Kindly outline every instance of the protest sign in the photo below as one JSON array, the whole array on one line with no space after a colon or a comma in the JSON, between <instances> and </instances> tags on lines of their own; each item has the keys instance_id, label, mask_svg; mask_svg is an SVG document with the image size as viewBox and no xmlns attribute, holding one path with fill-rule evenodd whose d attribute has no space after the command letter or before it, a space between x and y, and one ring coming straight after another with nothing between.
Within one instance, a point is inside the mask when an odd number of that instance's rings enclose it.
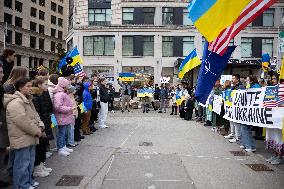
<instances>
[{"instance_id":1,"label":"protest sign","mask_svg":"<svg viewBox=\"0 0 284 189\"><path fill-rule=\"evenodd\" d=\"M222 104L223 104L223 100L222 96L214 95L213 106L213 112L217 113L219 115L221 114Z\"/></svg>"},{"instance_id":2,"label":"protest sign","mask_svg":"<svg viewBox=\"0 0 284 189\"><path fill-rule=\"evenodd\" d=\"M232 79L232 75L221 75L220 84L223 85L224 85L225 81L227 80L231 81Z\"/></svg>"}]
</instances>

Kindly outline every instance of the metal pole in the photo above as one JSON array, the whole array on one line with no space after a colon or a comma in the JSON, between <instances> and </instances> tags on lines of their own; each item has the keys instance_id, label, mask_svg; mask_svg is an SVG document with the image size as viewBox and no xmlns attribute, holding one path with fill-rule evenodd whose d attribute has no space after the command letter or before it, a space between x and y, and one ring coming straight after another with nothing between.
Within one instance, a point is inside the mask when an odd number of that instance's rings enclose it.
<instances>
[{"instance_id":1,"label":"metal pole","mask_svg":"<svg viewBox=\"0 0 284 189\"><path fill-rule=\"evenodd\" d=\"M280 61L281 63L281 58L280 45L281 45L280 42L280 28L284 26L283 25L282 23L278 28L278 45L277 56L277 60L276 71L280 69L281 64Z\"/></svg>"}]
</instances>

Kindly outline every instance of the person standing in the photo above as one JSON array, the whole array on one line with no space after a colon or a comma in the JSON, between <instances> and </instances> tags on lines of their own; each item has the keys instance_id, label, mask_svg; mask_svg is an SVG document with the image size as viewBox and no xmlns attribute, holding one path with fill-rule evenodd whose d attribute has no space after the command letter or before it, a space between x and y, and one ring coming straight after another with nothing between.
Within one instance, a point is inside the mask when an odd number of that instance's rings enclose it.
<instances>
[{"instance_id":1,"label":"person standing","mask_svg":"<svg viewBox=\"0 0 284 189\"><path fill-rule=\"evenodd\" d=\"M13 68L9 76L3 86L4 88L5 93L8 94L14 94L14 93L16 90L14 85L17 80L27 77L28 73L27 69L23 67L17 67Z\"/></svg>"},{"instance_id":2,"label":"person standing","mask_svg":"<svg viewBox=\"0 0 284 189\"><path fill-rule=\"evenodd\" d=\"M158 113L162 113L163 108L164 109L164 113L166 113L166 102L168 98L168 92L169 94L167 87L166 88L165 84L162 84L160 92L160 97L161 105L160 109Z\"/></svg>"},{"instance_id":3,"label":"person standing","mask_svg":"<svg viewBox=\"0 0 284 189\"><path fill-rule=\"evenodd\" d=\"M114 103L115 89L112 85L113 84L109 84L108 89L108 93L110 98L109 105L109 111L112 111L110 112L115 113L114 110Z\"/></svg>"},{"instance_id":4,"label":"person standing","mask_svg":"<svg viewBox=\"0 0 284 189\"><path fill-rule=\"evenodd\" d=\"M6 95L4 98L4 105L6 109L8 131L10 143L10 147L14 154L13 161L13 189L24 188L28 188L32 189L40 184L32 179L32 175L35 159L35 145L39 143L39 138L43 136L44 125L39 116L33 104L31 97L31 92L32 84L29 79L23 78L15 82L16 92L12 95Z\"/></svg>"},{"instance_id":5,"label":"person standing","mask_svg":"<svg viewBox=\"0 0 284 189\"><path fill-rule=\"evenodd\" d=\"M98 117L99 115L99 128L107 128L109 127L105 125L105 122L107 117L108 111L108 107L109 97L108 92L106 86L106 82L105 78L99 78L98 82L99 84L100 107L100 111Z\"/></svg>"},{"instance_id":6,"label":"person standing","mask_svg":"<svg viewBox=\"0 0 284 189\"><path fill-rule=\"evenodd\" d=\"M73 150L66 147L66 132L67 126L71 125L74 121L73 110L73 104L71 99L68 93L67 92L70 85L70 81L69 81L63 77L59 77L58 79L58 83L55 88L53 92L54 92L54 104L53 102L54 108L54 113L58 123L58 129L57 144L58 154L64 156L68 156Z\"/></svg>"},{"instance_id":7,"label":"person standing","mask_svg":"<svg viewBox=\"0 0 284 189\"><path fill-rule=\"evenodd\" d=\"M130 84L127 82L120 83L122 82L118 79L118 84L123 88L121 88L122 104L122 112L126 111L126 109L129 113L130 111L130 107L131 91L131 84ZM126 103L126 107L125 105Z\"/></svg>"},{"instance_id":8,"label":"person standing","mask_svg":"<svg viewBox=\"0 0 284 189\"><path fill-rule=\"evenodd\" d=\"M5 83L10 75L11 72L13 68L14 60L15 62L15 57L16 55L14 50L10 49L5 49L0 57L0 64L2 64L3 69L3 73L4 75L2 81L4 83Z\"/></svg>"},{"instance_id":9,"label":"person standing","mask_svg":"<svg viewBox=\"0 0 284 189\"><path fill-rule=\"evenodd\" d=\"M89 135L93 133L90 129L89 126L90 121L91 113L93 102L92 96L90 92L91 83L89 81L82 84L84 85L84 89L82 97L85 108L86 106L86 111L83 115L82 130L84 135Z\"/></svg>"}]
</instances>

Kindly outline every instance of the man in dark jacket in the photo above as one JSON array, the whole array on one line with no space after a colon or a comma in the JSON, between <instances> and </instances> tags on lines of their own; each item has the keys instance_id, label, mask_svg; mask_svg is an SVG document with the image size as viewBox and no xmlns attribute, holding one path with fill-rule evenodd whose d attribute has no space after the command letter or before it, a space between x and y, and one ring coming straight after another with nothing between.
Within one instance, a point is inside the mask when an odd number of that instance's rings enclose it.
<instances>
[{"instance_id":1,"label":"man in dark jacket","mask_svg":"<svg viewBox=\"0 0 284 189\"><path fill-rule=\"evenodd\" d=\"M2 56L0 56L0 64L4 65L3 66L3 71L4 77L3 75L2 83L5 83L9 76L13 68L13 64L15 60L15 51L11 49L5 49L3 52Z\"/></svg>"},{"instance_id":2,"label":"man in dark jacket","mask_svg":"<svg viewBox=\"0 0 284 189\"><path fill-rule=\"evenodd\" d=\"M169 94L167 87L166 88L165 84L162 84L160 92L160 98L161 104L159 113L162 113L163 108L164 109L164 113L166 113L166 102L168 98L168 92Z\"/></svg>"}]
</instances>

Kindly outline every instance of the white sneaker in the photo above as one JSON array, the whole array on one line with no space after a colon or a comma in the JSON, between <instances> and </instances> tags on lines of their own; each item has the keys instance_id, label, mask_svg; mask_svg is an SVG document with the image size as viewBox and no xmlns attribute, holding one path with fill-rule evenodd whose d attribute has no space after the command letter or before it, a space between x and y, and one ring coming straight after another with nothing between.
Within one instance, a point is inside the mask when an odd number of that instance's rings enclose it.
<instances>
[{"instance_id":1,"label":"white sneaker","mask_svg":"<svg viewBox=\"0 0 284 189\"><path fill-rule=\"evenodd\" d=\"M230 139L229 142L232 143L236 143L238 140L234 138L232 139Z\"/></svg>"},{"instance_id":2,"label":"white sneaker","mask_svg":"<svg viewBox=\"0 0 284 189\"><path fill-rule=\"evenodd\" d=\"M256 149L245 149L246 152L256 152Z\"/></svg>"},{"instance_id":3,"label":"white sneaker","mask_svg":"<svg viewBox=\"0 0 284 189\"><path fill-rule=\"evenodd\" d=\"M115 111L113 110L110 112L115 113Z\"/></svg>"},{"instance_id":4,"label":"white sneaker","mask_svg":"<svg viewBox=\"0 0 284 189\"><path fill-rule=\"evenodd\" d=\"M276 156L272 156L269 158L265 160L270 163L278 157Z\"/></svg>"},{"instance_id":5,"label":"white sneaker","mask_svg":"<svg viewBox=\"0 0 284 189\"><path fill-rule=\"evenodd\" d=\"M69 153L71 153L75 150L65 147L67 146L62 147L65 148L63 149Z\"/></svg>"},{"instance_id":6,"label":"white sneaker","mask_svg":"<svg viewBox=\"0 0 284 189\"><path fill-rule=\"evenodd\" d=\"M229 134L229 135L223 137L226 139L230 139L234 137L234 135L233 134Z\"/></svg>"},{"instance_id":7,"label":"white sneaker","mask_svg":"<svg viewBox=\"0 0 284 189\"><path fill-rule=\"evenodd\" d=\"M41 163L40 165L43 170L50 173L51 171L52 173L52 169L50 168L45 167L44 163Z\"/></svg>"},{"instance_id":8,"label":"white sneaker","mask_svg":"<svg viewBox=\"0 0 284 189\"><path fill-rule=\"evenodd\" d=\"M30 185L29 189L35 189L35 187L31 186Z\"/></svg>"},{"instance_id":9,"label":"white sneaker","mask_svg":"<svg viewBox=\"0 0 284 189\"><path fill-rule=\"evenodd\" d=\"M241 145L240 148L241 149L245 149L245 146Z\"/></svg>"},{"instance_id":10,"label":"white sneaker","mask_svg":"<svg viewBox=\"0 0 284 189\"><path fill-rule=\"evenodd\" d=\"M103 128L109 128L109 126L104 125Z\"/></svg>"},{"instance_id":11,"label":"white sneaker","mask_svg":"<svg viewBox=\"0 0 284 189\"><path fill-rule=\"evenodd\" d=\"M36 180L32 186L33 187L38 187L39 186L39 182L36 182Z\"/></svg>"},{"instance_id":12,"label":"white sneaker","mask_svg":"<svg viewBox=\"0 0 284 189\"><path fill-rule=\"evenodd\" d=\"M54 153L48 152L46 152L46 158L50 158L53 154Z\"/></svg>"},{"instance_id":13,"label":"white sneaker","mask_svg":"<svg viewBox=\"0 0 284 189\"><path fill-rule=\"evenodd\" d=\"M282 159L281 161L280 157L276 157L272 162L271 160L271 164L274 165L278 165L282 163Z\"/></svg>"},{"instance_id":14,"label":"white sneaker","mask_svg":"<svg viewBox=\"0 0 284 189\"><path fill-rule=\"evenodd\" d=\"M59 148L58 154L63 156L67 156L71 154L70 153L64 150L66 149L62 148L60 150Z\"/></svg>"},{"instance_id":15,"label":"white sneaker","mask_svg":"<svg viewBox=\"0 0 284 189\"><path fill-rule=\"evenodd\" d=\"M35 166L33 174L34 177L45 177L49 176L49 172L44 171L41 166Z\"/></svg>"}]
</instances>

